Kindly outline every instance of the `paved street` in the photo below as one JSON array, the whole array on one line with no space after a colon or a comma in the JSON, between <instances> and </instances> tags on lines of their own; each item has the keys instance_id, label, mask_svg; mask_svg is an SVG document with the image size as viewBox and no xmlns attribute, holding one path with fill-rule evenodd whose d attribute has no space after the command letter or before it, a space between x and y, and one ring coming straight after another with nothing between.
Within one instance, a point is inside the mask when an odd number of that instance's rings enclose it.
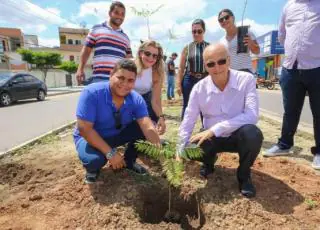
<instances>
[{"instance_id":1,"label":"paved street","mask_svg":"<svg viewBox=\"0 0 320 230\"><path fill-rule=\"evenodd\" d=\"M282 120L283 110L282 99L282 95L280 90L277 91L273 91L259 90L260 106L262 110L262 112L266 112L271 114L269 115L277 116L281 117ZM309 103L309 97L306 97L303 109L300 120L300 122L307 124L308 126L312 126L312 116Z\"/></svg>"},{"instance_id":2,"label":"paved street","mask_svg":"<svg viewBox=\"0 0 320 230\"><path fill-rule=\"evenodd\" d=\"M72 94L49 97L43 102L37 102L36 100L20 102L12 106L6 107L0 107L0 153L12 148L40 135L75 120L75 111L79 93L74 93Z\"/></svg>"}]
</instances>

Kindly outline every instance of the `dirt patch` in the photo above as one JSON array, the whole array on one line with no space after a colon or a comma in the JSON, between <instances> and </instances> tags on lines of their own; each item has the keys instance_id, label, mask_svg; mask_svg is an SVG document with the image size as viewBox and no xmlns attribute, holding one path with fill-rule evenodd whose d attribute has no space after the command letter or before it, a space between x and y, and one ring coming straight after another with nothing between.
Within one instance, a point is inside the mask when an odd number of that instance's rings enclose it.
<instances>
[{"instance_id":1,"label":"dirt patch","mask_svg":"<svg viewBox=\"0 0 320 230\"><path fill-rule=\"evenodd\" d=\"M4 157L0 161L0 223L1 229L136 229L253 229L319 229L320 217L320 177L309 165L307 147L312 145L312 140L299 136L298 141L303 142L302 147L294 157L266 158L259 157L253 167L253 181L257 188L257 197L251 200L244 198L239 194L236 176L236 169L238 165L238 155L225 153L219 155L214 174L204 181L198 179L199 165L196 161L187 165L189 176L196 179L186 181L181 190L172 190L172 210L179 214L179 218L173 218L170 223L165 217L168 210L168 184L163 176L158 163L145 157L140 158L151 172L151 176L139 176L125 170L115 173L108 168L104 168L98 181L95 185L89 186L83 183L84 172L75 152L70 132L66 135L60 136L50 143L35 145L22 154ZM260 126L265 134L266 148L272 141L275 135L267 130L272 129L267 121L261 121ZM200 184L195 196L194 186L196 182Z\"/></svg>"}]
</instances>

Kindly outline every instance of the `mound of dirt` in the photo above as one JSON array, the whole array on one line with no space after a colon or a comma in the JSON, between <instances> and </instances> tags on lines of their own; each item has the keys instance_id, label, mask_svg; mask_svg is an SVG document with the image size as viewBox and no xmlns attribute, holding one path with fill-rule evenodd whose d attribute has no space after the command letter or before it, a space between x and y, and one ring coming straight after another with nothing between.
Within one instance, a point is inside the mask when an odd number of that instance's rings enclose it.
<instances>
[{"instance_id":1,"label":"mound of dirt","mask_svg":"<svg viewBox=\"0 0 320 230\"><path fill-rule=\"evenodd\" d=\"M187 182L181 190L172 189L172 211L168 217L168 185L160 170L159 163L141 158L151 172L151 176L139 176L124 170L116 173L108 168L104 168L97 183L90 186L83 183L84 171L77 157L70 134L53 142L36 146L20 155L8 156L0 160L0 229L109 229L201 229L319 229L320 213L320 178L313 170L303 164L299 164L287 158L258 159L253 168L253 180L257 188L257 197L250 200L243 197L239 194L236 176L236 169L238 165L238 157L233 154L220 154L214 173L196 192L192 191L192 187L197 180ZM199 165L195 163L188 166L188 171L194 176L198 174ZM185 200L181 194L188 194L189 199Z\"/></svg>"}]
</instances>

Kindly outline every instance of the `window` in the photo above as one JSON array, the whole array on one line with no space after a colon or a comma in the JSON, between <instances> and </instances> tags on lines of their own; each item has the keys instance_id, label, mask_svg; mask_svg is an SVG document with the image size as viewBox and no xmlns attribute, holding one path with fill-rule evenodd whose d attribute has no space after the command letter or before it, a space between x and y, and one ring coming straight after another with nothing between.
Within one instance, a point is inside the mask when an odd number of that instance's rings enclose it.
<instances>
[{"instance_id":1,"label":"window","mask_svg":"<svg viewBox=\"0 0 320 230\"><path fill-rule=\"evenodd\" d=\"M16 51L17 49L21 47L21 42L20 38L10 38L11 48L12 51Z\"/></svg>"},{"instance_id":2,"label":"window","mask_svg":"<svg viewBox=\"0 0 320 230\"><path fill-rule=\"evenodd\" d=\"M75 44L77 45L81 45L81 41L79 40L75 40Z\"/></svg>"},{"instance_id":3,"label":"window","mask_svg":"<svg viewBox=\"0 0 320 230\"><path fill-rule=\"evenodd\" d=\"M61 35L60 38L60 44L66 44L66 36L65 35Z\"/></svg>"},{"instance_id":4,"label":"window","mask_svg":"<svg viewBox=\"0 0 320 230\"><path fill-rule=\"evenodd\" d=\"M73 45L73 40L72 39L68 39L68 43L69 45Z\"/></svg>"},{"instance_id":5,"label":"window","mask_svg":"<svg viewBox=\"0 0 320 230\"><path fill-rule=\"evenodd\" d=\"M35 77L34 77L30 75L25 75L24 77L26 82L35 82L36 81Z\"/></svg>"},{"instance_id":6,"label":"window","mask_svg":"<svg viewBox=\"0 0 320 230\"><path fill-rule=\"evenodd\" d=\"M69 58L70 61L74 61L74 55L70 55Z\"/></svg>"},{"instance_id":7,"label":"window","mask_svg":"<svg viewBox=\"0 0 320 230\"><path fill-rule=\"evenodd\" d=\"M13 81L20 83L21 83L25 82L24 77L21 75L18 76L13 79Z\"/></svg>"}]
</instances>

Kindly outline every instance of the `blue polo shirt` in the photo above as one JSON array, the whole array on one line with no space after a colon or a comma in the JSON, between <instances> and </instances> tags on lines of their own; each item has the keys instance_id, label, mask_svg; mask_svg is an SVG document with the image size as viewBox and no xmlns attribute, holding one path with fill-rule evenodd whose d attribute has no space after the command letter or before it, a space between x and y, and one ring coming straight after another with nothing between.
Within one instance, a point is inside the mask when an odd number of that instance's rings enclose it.
<instances>
[{"instance_id":1,"label":"blue polo shirt","mask_svg":"<svg viewBox=\"0 0 320 230\"><path fill-rule=\"evenodd\" d=\"M131 93L125 97L124 104L120 107L120 112L122 128L120 129L116 129L114 114L117 110L113 102L110 88L110 84L105 82L99 82L90 85L83 89L79 99L76 114L77 118L93 123L94 128L102 138L105 138L117 135L121 132L124 128L135 120L148 116L147 106L144 100L141 95L134 91L131 91ZM78 128L76 127L73 134L76 146L78 141L81 137Z\"/></svg>"}]
</instances>

